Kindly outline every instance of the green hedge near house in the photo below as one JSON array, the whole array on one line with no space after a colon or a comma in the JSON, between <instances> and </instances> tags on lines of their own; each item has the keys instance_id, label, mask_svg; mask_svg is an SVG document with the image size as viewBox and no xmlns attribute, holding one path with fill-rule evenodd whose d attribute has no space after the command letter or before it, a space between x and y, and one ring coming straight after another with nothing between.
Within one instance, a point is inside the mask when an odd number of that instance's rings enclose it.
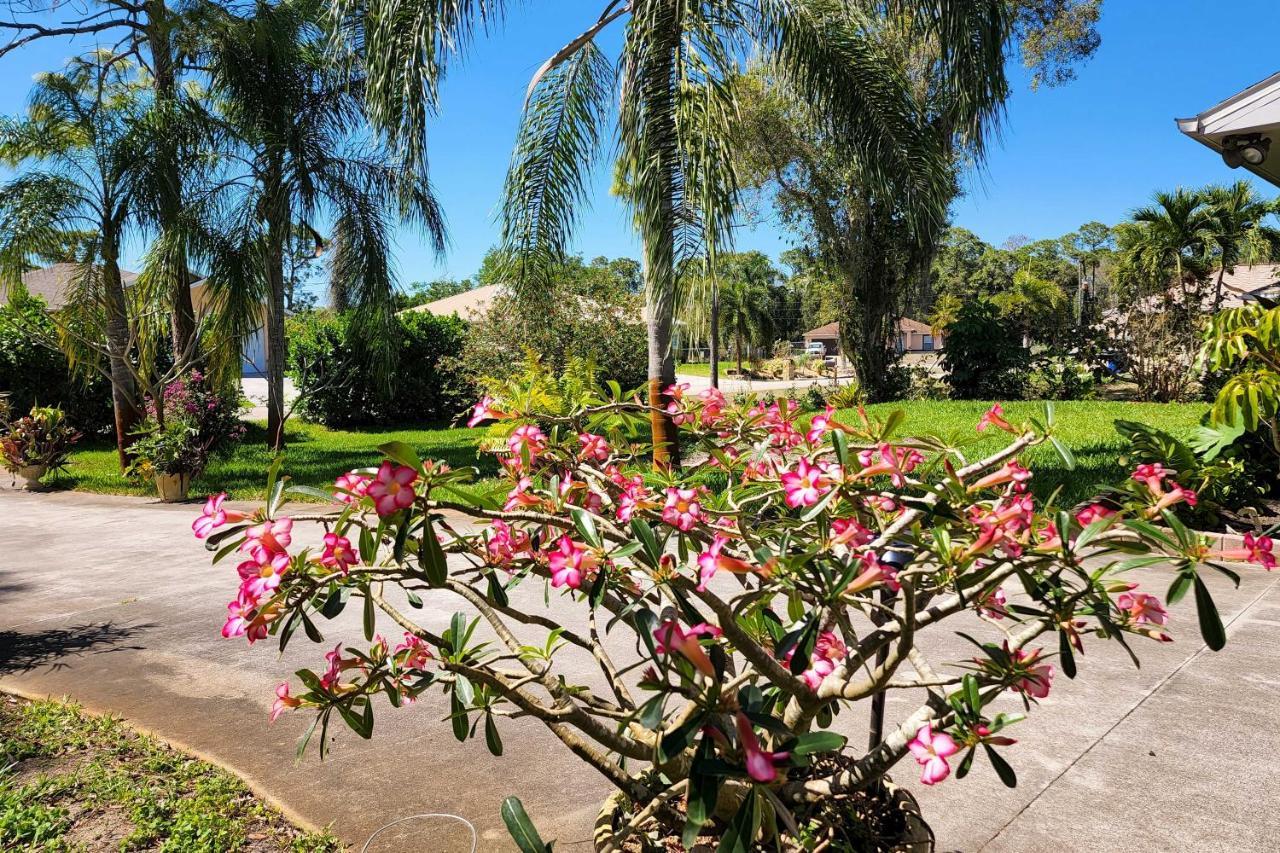
<instances>
[{"instance_id":1,"label":"green hedge near house","mask_svg":"<svg viewBox=\"0 0 1280 853\"><path fill-rule=\"evenodd\" d=\"M475 391L458 356L462 352L468 324L455 317L437 317L421 311L398 314L397 367L389 390L379 385L359 341L353 339L351 315L314 311L290 319L288 333L289 346L288 369L302 397L298 412L307 420L333 427L396 424L446 424L474 403Z\"/></svg>"},{"instance_id":2,"label":"green hedge near house","mask_svg":"<svg viewBox=\"0 0 1280 853\"><path fill-rule=\"evenodd\" d=\"M0 306L0 394L5 394L15 414L25 414L33 405L54 406L62 409L73 426L88 435L108 433L113 425L110 383L96 373L84 381L72 375L65 356L51 345L57 340L57 329L47 313L43 299L17 295L11 302Z\"/></svg>"}]
</instances>

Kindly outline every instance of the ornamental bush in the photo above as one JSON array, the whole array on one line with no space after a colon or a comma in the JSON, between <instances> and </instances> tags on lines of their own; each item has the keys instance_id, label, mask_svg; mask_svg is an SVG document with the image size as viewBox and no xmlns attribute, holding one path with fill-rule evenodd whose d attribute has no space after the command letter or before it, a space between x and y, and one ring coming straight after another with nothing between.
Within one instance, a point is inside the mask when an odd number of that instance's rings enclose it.
<instances>
[{"instance_id":1,"label":"ornamental bush","mask_svg":"<svg viewBox=\"0 0 1280 853\"><path fill-rule=\"evenodd\" d=\"M1001 317L997 309L988 302L979 300L965 304L956 320L946 327L946 344L941 358L955 399L1021 399L1024 395L1031 364L1029 351L1022 345L1019 332L1013 324Z\"/></svg>"},{"instance_id":2,"label":"ornamental bush","mask_svg":"<svg viewBox=\"0 0 1280 853\"><path fill-rule=\"evenodd\" d=\"M719 838L721 850L753 850L758 836L787 851L822 837L831 849L855 848L845 819L905 759L928 785L966 775L974 761L989 761L1006 784L1015 785L1017 750L1006 730L1024 715L993 710L997 698L1012 692L1028 712L1082 664L1087 639L1171 641L1170 617L1161 598L1128 581L1128 569L1158 563L1168 568L1170 601L1194 588L1202 635L1214 650L1226 639L1202 573L1222 559L1274 565L1269 538L1250 538L1239 552L1215 553L1170 511L1196 496L1160 467L1145 466L1107 503L1070 509L1036 505L1020 455L1045 441L1055 445L1051 407L1041 422L1012 424L993 406L976 428L1008 435L1003 449L977 460L938 438L903 438L901 414L841 423L832 408L808 414L785 401L730 403L715 390L668 389L690 467L654 471L641 436L649 412L640 401L583 387L552 394L514 382L476 405L471 425L491 423L489 441L505 472L505 497L488 498L466 487L475 474L418 458L406 444L386 444L380 467L342 473L330 495L332 509L288 517L280 511L291 489L273 470L267 505L251 515L232 511L212 496L192 528L219 560L238 560L223 635L283 647L300 633L330 647L322 664L279 686L271 718L297 708L314 714L322 754L338 719L364 738L372 734L376 707L400 708L414 698L444 708L459 740L480 736L499 755L506 715L533 716L633 804L606 812L595 839L599 850L617 850L640 835L652 842ZM910 697L912 710L884 724L870 750L828 729L837 713L861 702L880 707L889 693ZM350 605L363 608L363 640L324 641L324 623ZM947 623L972 642L968 655L942 659L919 640ZM544 850L517 801L502 810L526 851ZM588 615L586 630L568 627L556 616L571 607ZM598 671L603 689L578 683L581 661ZM421 618L456 605L452 619Z\"/></svg>"},{"instance_id":3,"label":"ornamental bush","mask_svg":"<svg viewBox=\"0 0 1280 853\"><path fill-rule=\"evenodd\" d=\"M71 426L88 435L109 434L114 424L109 381L95 374L84 379L73 376L64 355L48 344L57 340L57 328L46 312L43 299L16 295L8 304L0 305L0 394L7 395L12 409L21 412L36 406L60 407Z\"/></svg>"},{"instance_id":4,"label":"ornamental bush","mask_svg":"<svg viewBox=\"0 0 1280 853\"><path fill-rule=\"evenodd\" d=\"M459 359L467 331L467 323L455 317L437 317L423 311L397 314L396 370L394 391L376 380L364 347L352 335L351 315L324 311L306 313L290 319L288 366L301 398L299 413L306 419L332 427L398 424L445 424L463 412L474 398L473 387Z\"/></svg>"}]
</instances>

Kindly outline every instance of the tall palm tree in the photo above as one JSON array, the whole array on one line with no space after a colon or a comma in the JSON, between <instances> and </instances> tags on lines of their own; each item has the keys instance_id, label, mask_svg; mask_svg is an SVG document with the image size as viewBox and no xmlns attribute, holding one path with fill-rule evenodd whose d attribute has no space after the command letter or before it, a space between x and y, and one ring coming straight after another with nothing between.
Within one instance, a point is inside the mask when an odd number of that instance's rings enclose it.
<instances>
[{"instance_id":1,"label":"tall palm tree","mask_svg":"<svg viewBox=\"0 0 1280 853\"><path fill-rule=\"evenodd\" d=\"M742 374L744 352L747 346L766 345L772 339L774 325L770 310L771 303L767 285L758 280L746 278L730 278L722 281L719 288L719 320L721 327L733 341L738 374Z\"/></svg>"},{"instance_id":2,"label":"tall palm tree","mask_svg":"<svg viewBox=\"0 0 1280 853\"><path fill-rule=\"evenodd\" d=\"M1204 191L1204 197L1212 220L1209 228L1212 233L1211 242L1216 251L1218 268L1213 306L1215 314L1222 306L1224 274L1234 271L1235 266L1245 257L1258 256L1269 259L1280 251L1280 230L1264 224L1264 220L1278 211L1276 203L1257 197L1251 184L1245 181L1239 181L1229 186L1211 186Z\"/></svg>"},{"instance_id":3,"label":"tall palm tree","mask_svg":"<svg viewBox=\"0 0 1280 853\"><path fill-rule=\"evenodd\" d=\"M12 282L37 257L53 255L71 234L80 248L68 309L57 318L65 347L80 368L95 369L99 341L105 341L106 371L111 381L117 445L121 467L126 467L130 432L143 418L142 400L134 364L142 321L136 293L126 293L118 257L129 229L140 225L137 202L144 197L148 154L154 148L155 136L145 82L129 63L105 52L70 60L61 72L38 75L26 116L0 123L0 162L24 170L0 190L0 218L9 223L0 252L0 272Z\"/></svg>"},{"instance_id":4,"label":"tall palm tree","mask_svg":"<svg viewBox=\"0 0 1280 853\"><path fill-rule=\"evenodd\" d=\"M1214 216L1204 194L1196 191L1179 188L1172 192L1157 192L1153 198L1154 204L1137 209L1130 216L1136 228L1131 233L1125 259L1130 267L1158 287L1167 302L1171 301L1170 278L1183 299L1183 308L1190 311L1199 311L1201 285L1208 273L1208 255L1215 242Z\"/></svg>"},{"instance_id":5,"label":"tall palm tree","mask_svg":"<svg viewBox=\"0 0 1280 853\"><path fill-rule=\"evenodd\" d=\"M331 289L356 310L356 338L364 342L381 375L388 379L395 352L394 281L389 246L394 228L402 220L423 227L438 252L443 252L445 223L422 170L414 169L404 157L393 156L370 134L362 100L363 70L353 57L330 55L316 2L298 0L270 3L259 0L243 15L220 9L208 9L204 48L213 99L232 146L228 172L209 199L221 227L202 241L211 264L210 284L223 341L239 340L259 322L258 307L264 298L269 442L276 450L284 445L285 301L285 245L299 227L316 236L327 232Z\"/></svg>"},{"instance_id":6,"label":"tall palm tree","mask_svg":"<svg viewBox=\"0 0 1280 853\"><path fill-rule=\"evenodd\" d=\"M503 234L516 262L512 271L517 284L537 286L550 262L565 253L586 199L589 174L616 121L618 166L629 188L627 197L642 244L649 328L649 391L655 463L678 463L676 432L666 412L665 388L675 380L671 337L680 269L725 247L739 196L730 156L736 121L736 103L731 84L750 53L774 65L779 80L810 104L832 137L869 164L868 179L892 185L914 215L941 223L951 187L946 161L913 96L912 82L873 36L885 4L855 4L824 0L606 0L599 16L545 62L532 81L508 177ZM425 121L436 103L436 83L446 63L477 30L502 16L502 0L335 0L336 19L368 63L370 115L403 148L421 155ZM979 143L998 111L1005 92L1003 66L1011 12L1003 0L892 0L889 11L908 16L918 35L939 44L940 79L958 95L954 129ZM608 61L595 39L618 21L625 29L617 63Z\"/></svg>"}]
</instances>

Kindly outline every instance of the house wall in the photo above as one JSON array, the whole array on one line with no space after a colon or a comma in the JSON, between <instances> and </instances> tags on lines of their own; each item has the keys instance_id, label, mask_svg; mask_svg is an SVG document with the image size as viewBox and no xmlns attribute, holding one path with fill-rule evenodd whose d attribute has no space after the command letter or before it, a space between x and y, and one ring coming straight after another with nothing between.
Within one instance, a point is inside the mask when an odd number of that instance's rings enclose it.
<instances>
[{"instance_id":1,"label":"house wall","mask_svg":"<svg viewBox=\"0 0 1280 853\"><path fill-rule=\"evenodd\" d=\"M264 374L266 364L265 327L265 304L259 312L259 324L257 329L242 342L242 375L247 376L260 376ZM197 318L203 317L208 310L210 297L207 286L202 283L198 283L191 288L193 308Z\"/></svg>"}]
</instances>

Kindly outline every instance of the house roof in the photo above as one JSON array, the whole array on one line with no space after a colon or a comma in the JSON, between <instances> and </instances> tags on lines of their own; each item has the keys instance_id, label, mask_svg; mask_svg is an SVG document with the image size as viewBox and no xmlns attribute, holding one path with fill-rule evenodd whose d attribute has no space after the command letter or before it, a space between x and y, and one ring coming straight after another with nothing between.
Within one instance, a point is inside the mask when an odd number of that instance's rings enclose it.
<instances>
[{"instance_id":1,"label":"house roof","mask_svg":"<svg viewBox=\"0 0 1280 853\"><path fill-rule=\"evenodd\" d=\"M839 322L833 322L818 327L803 334L805 339L833 339L839 337ZM900 333L914 332L922 334L932 334L933 330L928 324L906 317L899 319L898 328Z\"/></svg>"},{"instance_id":2,"label":"house roof","mask_svg":"<svg viewBox=\"0 0 1280 853\"><path fill-rule=\"evenodd\" d=\"M1270 264L1243 265L1237 266L1234 271L1226 273L1223 278L1224 298L1224 307L1235 307L1256 299L1261 292L1280 284L1280 264Z\"/></svg>"},{"instance_id":3,"label":"house roof","mask_svg":"<svg viewBox=\"0 0 1280 853\"><path fill-rule=\"evenodd\" d=\"M1259 165L1243 164L1245 169L1280 187L1280 71L1191 118L1176 119L1178 130L1221 154L1227 136L1239 134L1256 133L1270 139L1274 147L1264 161Z\"/></svg>"},{"instance_id":4,"label":"house roof","mask_svg":"<svg viewBox=\"0 0 1280 853\"><path fill-rule=\"evenodd\" d=\"M72 284L82 268L80 264L66 262L54 264L48 267L28 271L21 276L23 285L30 295L42 297L51 311L65 307L72 291ZM136 273L121 269L123 283L127 286L133 283L138 277Z\"/></svg>"},{"instance_id":5,"label":"house roof","mask_svg":"<svg viewBox=\"0 0 1280 853\"><path fill-rule=\"evenodd\" d=\"M424 312L443 317L456 315L463 319L470 320L482 319L487 313L490 305L501 290L502 285L494 284L479 287L407 309L401 313L416 312Z\"/></svg>"}]
</instances>

